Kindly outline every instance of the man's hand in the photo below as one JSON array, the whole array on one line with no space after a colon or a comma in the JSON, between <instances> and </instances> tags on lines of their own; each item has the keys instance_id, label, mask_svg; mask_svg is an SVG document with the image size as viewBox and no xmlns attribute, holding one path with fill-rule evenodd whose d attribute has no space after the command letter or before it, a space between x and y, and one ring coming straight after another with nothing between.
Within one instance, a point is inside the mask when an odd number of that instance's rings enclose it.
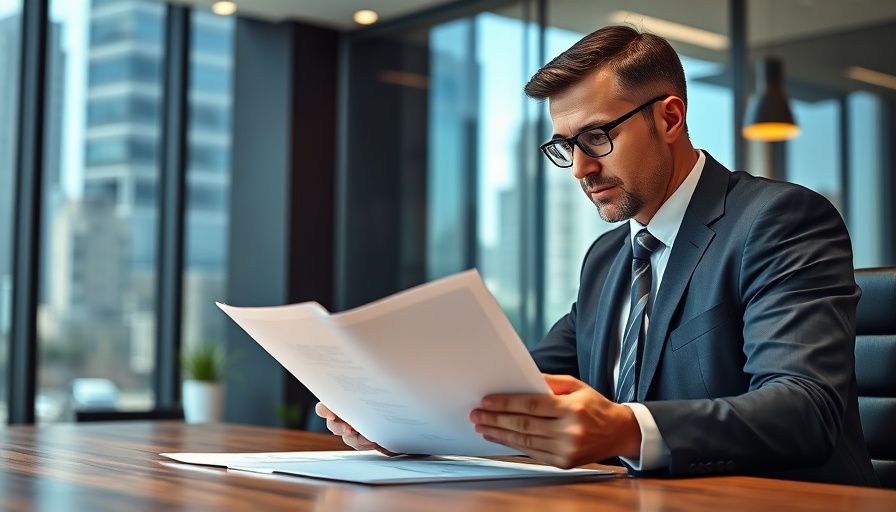
<instances>
[{"instance_id":1,"label":"man's hand","mask_svg":"<svg viewBox=\"0 0 896 512\"><path fill-rule=\"evenodd\" d=\"M470 419L475 425L475 430L487 440L513 448L551 465L562 468L569 468L594 462L613 456L636 458L640 456L641 431L633 413L629 407L611 402L585 383L570 376L543 375L554 395L491 395L483 398L480 407L471 412Z\"/></svg>"},{"instance_id":2,"label":"man's hand","mask_svg":"<svg viewBox=\"0 0 896 512\"><path fill-rule=\"evenodd\" d=\"M342 420L323 404L318 402L315 407L315 413L320 417L326 419L327 428L335 435L340 435L345 443L356 450L376 450L386 455L393 456L396 454L385 449L361 435L350 425Z\"/></svg>"}]
</instances>

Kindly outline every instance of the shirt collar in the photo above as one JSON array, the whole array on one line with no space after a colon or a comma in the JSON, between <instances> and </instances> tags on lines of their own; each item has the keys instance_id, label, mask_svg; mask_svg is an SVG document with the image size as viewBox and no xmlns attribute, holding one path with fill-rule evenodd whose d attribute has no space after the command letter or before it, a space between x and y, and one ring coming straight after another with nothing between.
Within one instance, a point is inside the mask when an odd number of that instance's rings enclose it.
<instances>
[{"instance_id":1,"label":"shirt collar","mask_svg":"<svg viewBox=\"0 0 896 512\"><path fill-rule=\"evenodd\" d=\"M698 158L694 166L675 192L664 202L646 227L652 235L664 244L666 248L671 249L686 211L697 185L705 163L705 155L701 150L697 150ZM645 227L633 218L629 220L630 230L630 237L632 244L636 233Z\"/></svg>"}]
</instances>

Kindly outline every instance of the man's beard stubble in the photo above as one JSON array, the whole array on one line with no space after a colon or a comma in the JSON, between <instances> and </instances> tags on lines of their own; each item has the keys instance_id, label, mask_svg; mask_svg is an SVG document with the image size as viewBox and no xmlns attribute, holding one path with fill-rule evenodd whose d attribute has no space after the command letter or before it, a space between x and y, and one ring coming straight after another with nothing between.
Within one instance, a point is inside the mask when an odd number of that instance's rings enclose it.
<instances>
[{"instance_id":1,"label":"man's beard stubble","mask_svg":"<svg viewBox=\"0 0 896 512\"><path fill-rule=\"evenodd\" d=\"M644 203L643 199L627 190L624 183L618 178L607 178L595 175L589 175L580 181L580 185L591 200L589 190L602 186L611 185L615 186L621 191L622 195L621 199L615 205L617 210L613 213L611 209L614 205L610 201L591 199L595 205L600 218L606 222L612 223L624 221L632 218L643 208Z\"/></svg>"},{"instance_id":2,"label":"man's beard stubble","mask_svg":"<svg viewBox=\"0 0 896 512\"><path fill-rule=\"evenodd\" d=\"M657 150L652 154L653 158L646 157L642 161L644 165L639 173L637 183L627 184L617 177L600 175L588 175L579 182L590 200L589 190L599 186L614 185L621 191L623 197L615 204L609 201L592 200L596 207L599 215L605 222L613 223L625 221L633 218L637 215L646 207L648 197L653 193L649 190L651 184L657 184L667 181L673 167L671 156ZM611 210L615 206L615 213Z\"/></svg>"}]
</instances>

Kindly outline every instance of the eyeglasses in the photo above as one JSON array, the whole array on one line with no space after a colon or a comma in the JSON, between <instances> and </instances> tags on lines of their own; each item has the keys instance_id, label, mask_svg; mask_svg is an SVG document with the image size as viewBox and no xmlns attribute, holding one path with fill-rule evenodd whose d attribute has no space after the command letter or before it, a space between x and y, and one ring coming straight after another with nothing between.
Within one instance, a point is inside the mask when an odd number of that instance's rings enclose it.
<instances>
[{"instance_id":1,"label":"eyeglasses","mask_svg":"<svg viewBox=\"0 0 896 512\"><path fill-rule=\"evenodd\" d=\"M586 129L570 138L556 138L540 146L541 151L547 156L552 163L561 168L567 168L573 166L573 147L577 145L588 157L597 158L610 154L613 150L613 142L609 135L610 130L614 128L657 101L661 101L671 96L667 94L652 99L620 117L615 120L598 127Z\"/></svg>"}]
</instances>

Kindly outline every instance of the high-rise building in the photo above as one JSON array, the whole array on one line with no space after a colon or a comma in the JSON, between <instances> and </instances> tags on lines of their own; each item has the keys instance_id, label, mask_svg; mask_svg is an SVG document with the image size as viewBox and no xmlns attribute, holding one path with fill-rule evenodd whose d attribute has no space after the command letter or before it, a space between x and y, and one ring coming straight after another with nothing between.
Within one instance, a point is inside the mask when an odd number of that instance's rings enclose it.
<instances>
[{"instance_id":1,"label":"high-rise building","mask_svg":"<svg viewBox=\"0 0 896 512\"><path fill-rule=\"evenodd\" d=\"M87 64L87 101L83 185L84 198L88 200L105 200L113 204L133 235L127 255L129 269L136 278L140 274L152 276L156 254L157 188L159 156L161 81L163 54L163 4L125 0L113 2L94 2L91 10ZM143 297L138 302L138 309L152 308L152 297Z\"/></svg>"},{"instance_id":2,"label":"high-rise building","mask_svg":"<svg viewBox=\"0 0 896 512\"><path fill-rule=\"evenodd\" d=\"M128 396L151 405L149 377L155 369L157 233L162 130L165 3L143 0L92 0L88 18L84 56L72 65L84 69L85 85L83 104L84 125L65 133L69 144L83 145L83 169L76 169L81 186L69 197L44 194L56 206L46 236L51 238L42 253L50 262L42 274L51 287L41 302L40 315L41 350L52 356L43 358L40 386L48 390L63 389L72 377L101 377L111 379ZM214 301L222 299L229 182L231 20L193 11L191 22L187 181L184 277L185 304L191 309L184 319L184 334L208 339L223 328L220 315L213 315ZM51 71L48 76L68 76L60 69ZM61 182L58 174L50 180Z\"/></svg>"}]
</instances>

